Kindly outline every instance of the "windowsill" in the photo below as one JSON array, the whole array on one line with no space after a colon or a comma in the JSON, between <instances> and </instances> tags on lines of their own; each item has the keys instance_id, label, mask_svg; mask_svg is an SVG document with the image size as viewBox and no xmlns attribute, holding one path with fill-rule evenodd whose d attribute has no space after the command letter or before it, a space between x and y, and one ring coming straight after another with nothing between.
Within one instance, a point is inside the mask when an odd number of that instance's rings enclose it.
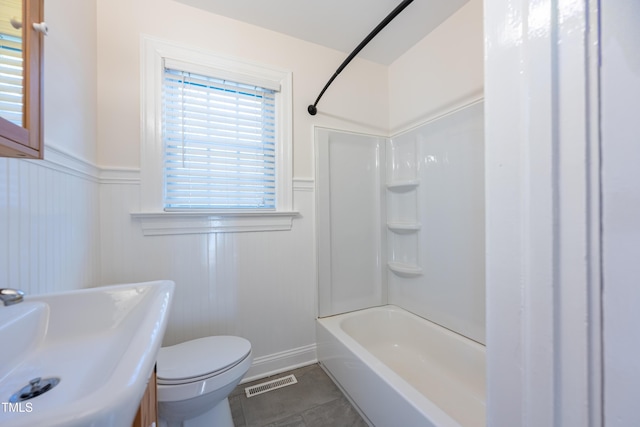
<instances>
[{"instance_id":1,"label":"windowsill","mask_svg":"<svg viewBox=\"0 0 640 427\"><path fill-rule=\"evenodd\" d=\"M131 217L141 223L142 231L145 236L216 233L231 232L285 231L292 230L293 218L299 216L299 212L288 211L284 212L277 212L147 212L131 213Z\"/></svg>"}]
</instances>

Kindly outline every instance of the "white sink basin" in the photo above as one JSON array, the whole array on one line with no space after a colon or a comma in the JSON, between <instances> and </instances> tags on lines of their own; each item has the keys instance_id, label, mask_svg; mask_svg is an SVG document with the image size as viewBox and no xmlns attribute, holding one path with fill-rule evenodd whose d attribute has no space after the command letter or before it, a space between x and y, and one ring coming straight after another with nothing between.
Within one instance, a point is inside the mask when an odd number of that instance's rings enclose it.
<instances>
[{"instance_id":1,"label":"white sink basin","mask_svg":"<svg viewBox=\"0 0 640 427\"><path fill-rule=\"evenodd\" d=\"M26 296L23 302L8 307L0 306L0 426L5 427L31 426L72 427L88 426L97 427L123 427L130 426L151 374L166 326L174 285L171 281L152 282L110 286L38 296ZM25 401L10 403L10 398L37 377L44 379L56 376L61 381L47 392Z\"/></svg>"}]
</instances>

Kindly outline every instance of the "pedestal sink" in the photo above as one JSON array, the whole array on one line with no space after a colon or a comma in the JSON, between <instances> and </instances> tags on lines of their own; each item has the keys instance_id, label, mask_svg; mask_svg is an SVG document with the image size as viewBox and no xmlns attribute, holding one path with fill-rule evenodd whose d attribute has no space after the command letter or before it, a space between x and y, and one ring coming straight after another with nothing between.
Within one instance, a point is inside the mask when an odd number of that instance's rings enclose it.
<instances>
[{"instance_id":1,"label":"pedestal sink","mask_svg":"<svg viewBox=\"0 0 640 427\"><path fill-rule=\"evenodd\" d=\"M23 302L10 306L0 306L0 426L5 427L34 426L65 427L125 427L131 425L154 365L166 327L174 286L172 281L151 282L108 286L46 295L26 296Z\"/></svg>"}]
</instances>

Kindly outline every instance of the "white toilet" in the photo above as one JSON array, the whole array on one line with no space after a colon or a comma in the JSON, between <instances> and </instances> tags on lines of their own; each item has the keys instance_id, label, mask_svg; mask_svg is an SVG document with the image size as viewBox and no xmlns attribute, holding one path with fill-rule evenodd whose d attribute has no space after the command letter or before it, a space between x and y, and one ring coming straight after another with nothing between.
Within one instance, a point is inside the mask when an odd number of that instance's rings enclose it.
<instances>
[{"instance_id":1,"label":"white toilet","mask_svg":"<svg viewBox=\"0 0 640 427\"><path fill-rule=\"evenodd\" d=\"M174 346L164 347L159 350L157 361L158 404L160 427L234 427L228 400L228 396L247 372L252 362L251 344L247 339L233 336L212 336L182 343Z\"/></svg>"}]
</instances>

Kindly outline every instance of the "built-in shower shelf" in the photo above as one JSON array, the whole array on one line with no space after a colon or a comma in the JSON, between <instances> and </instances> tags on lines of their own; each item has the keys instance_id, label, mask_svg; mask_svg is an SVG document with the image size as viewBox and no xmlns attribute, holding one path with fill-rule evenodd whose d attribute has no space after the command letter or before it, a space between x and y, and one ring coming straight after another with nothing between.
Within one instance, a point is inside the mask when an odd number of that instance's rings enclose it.
<instances>
[{"instance_id":1,"label":"built-in shower shelf","mask_svg":"<svg viewBox=\"0 0 640 427\"><path fill-rule=\"evenodd\" d=\"M400 181L393 181L387 183L387 188L392 191L397 192L405 192L417 188L419 184L419 180L404 180Z\"/></svg>"},{"instance_id":2,"label":"built-in shower shelf","mask_svg":"<svg viewBox=\"0 0 640 427\"><path fill-rule=\"evenodd\" d=\"M412 264L403 263L397 262L388 262L388 267L393 273L401 277L417 277L422 275L422 268L416 265Z\"/></svg>"},{"instance_id":3,"label":"built-in shower shelf","mask_svg":"<svg viewBox=\"0 0 640 427\"><path fill-rule=\"evenodd\" d=\"M415 232L421 229L421 224L416 222L388 222L387 225L389 230L399 234L406 234Z\"/></svg>"}]
</instances>

